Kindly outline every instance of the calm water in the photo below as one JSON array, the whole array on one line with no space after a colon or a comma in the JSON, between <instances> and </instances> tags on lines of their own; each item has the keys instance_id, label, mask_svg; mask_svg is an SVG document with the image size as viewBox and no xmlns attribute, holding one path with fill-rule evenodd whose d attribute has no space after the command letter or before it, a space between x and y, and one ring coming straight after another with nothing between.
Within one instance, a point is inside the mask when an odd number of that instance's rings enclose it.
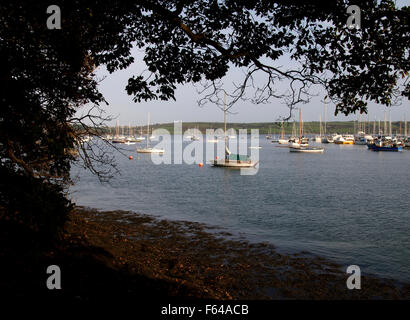
<instances>
[{"instance_id":1,"label":"calm water","mask_svg":"<svg viewBox=\"0 0 410 320\"><path fill-rule=\"evenodd\" d=\"M150 155L136 155L134 146L126 146L134 161L118 153L117 161L121 174L112 179L111 184L100 184L95 176L77 168L73 168L73 177L80 176L79 180L72 189L72 197L77 204L102 209L118 209L136 211L170 219L196 221L224 227L236 234L241 233L251 240L272 242L280 248L292 251L304 250L330 258L346 266L353 264L359 265L363 273L372 273L391 278L410 281L410 150L401 153L375 152L369 151L366 146L347 145L343 146L327 144L323 154L304 154L290 153L287 148L280 148L260 136L260 166L257 175L241 176L239 171L212 167L206 164L201 168L196 165L154 165L150 159Z\"/></svg>"}]
</instances>

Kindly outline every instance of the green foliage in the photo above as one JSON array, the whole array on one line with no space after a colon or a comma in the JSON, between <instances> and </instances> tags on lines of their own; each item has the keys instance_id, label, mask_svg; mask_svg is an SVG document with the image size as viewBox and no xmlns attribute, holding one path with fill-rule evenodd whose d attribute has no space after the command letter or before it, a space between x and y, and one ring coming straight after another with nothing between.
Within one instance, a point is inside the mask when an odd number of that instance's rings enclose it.
<instances>
[{"instance_id":1,"label":"green foliage","mask_svg":"<svg viewBox=\"0 0 410 320\"><path fill-rule=\"evenodd\" d=\"M281 122L276 122L270 123L266 122L242 123L229 122L227 128L236 130L238 134L240 129L246 129L249 135L251 129L258 129L260 134L265 134L280 135L282 126ZM353 134L357 133L358 129L358 123L355 124L353 121L331 121L326 123L326 133L331 134L335 133L346 134L348 133ZM184 132L189 129L199 129L205 135L207 129L223 129L224 125L222 122L183 122L182 132ZM303 124L305 134L320 134L320 122L316 121L304 121ZM174 134L174 123L163 123L159 124L150 124L150 130L163 129L167 130L170 134ZM404 122L392 122L392 133L397 134L404 133ZM285 135L292 134L293 122L284 122L283 125ZM373 133L374 125L374 121L369 121L364 126L367 133ZM106 127L101 129L101 132L105 135L116 131L114 127ZM139 132L139 128L132 127L133 132ZM379 127L378 121L376 124L376 134L378 133ZM298 131L298 123L295 121L295 127ZM324 123L322 123L322 135L324 132ZM146 133L146 128L144 128L142 133ZM383 128L383 121L381 124Z\"/></svg>"}]
</instances>

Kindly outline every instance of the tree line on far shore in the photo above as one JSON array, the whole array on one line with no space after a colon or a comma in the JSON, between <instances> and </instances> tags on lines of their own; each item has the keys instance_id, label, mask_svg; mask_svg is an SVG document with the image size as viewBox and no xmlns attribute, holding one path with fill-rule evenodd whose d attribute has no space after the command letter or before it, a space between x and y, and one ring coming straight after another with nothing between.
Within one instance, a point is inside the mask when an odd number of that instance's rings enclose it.
<instances>
[{"instance_id":1,"label":"tree line on far shore","mask_svg":"<svg viewBox=\"0 0 410 320\"><path fill-rule=\"evenodd\" d=\"M260 134L265 134L280 135L282 131L282 123L278 122L268 123L270 122L238 123L233 122L228 124L228 129L232 128L238 133L240 129L247 129L249 134L251 129L258 129ZM326 123L326 134L340 133L341 134L356 134L359 130L359 125L357 121L331 121ZM183 132L190 129L199 129L205 135L207 129L223 129L224 125L222 122L183 122L182 127ZM303 123L305 134L320 134L320 121L307 121ZM174 134L174 123L155 123L150 125L150 131L161 128L167 130L170 134ZM376 128L375 134L379 134L379 122L377 122L375 126L373 121L360 124L365 130L366 133L373 134L374 128ZM404 134L404 122L394 121L392 124L392 134ZM288 121L283 123L284 133L287 135L291 134L294 126L293 121ZM146 134L146 126L131 126L131 132L134 134ZM99 129L99 134L115 134L116 130L115 127L106 126ZM130 127L127 125L119 126L119 131L124 132L127 136ZM384 123L381 121L381 131L383 131ZM324 133L324 123L322 123L322 133ZM297 129L298 127L298 122L294 122Z\"/></svg>"}]
</instances>

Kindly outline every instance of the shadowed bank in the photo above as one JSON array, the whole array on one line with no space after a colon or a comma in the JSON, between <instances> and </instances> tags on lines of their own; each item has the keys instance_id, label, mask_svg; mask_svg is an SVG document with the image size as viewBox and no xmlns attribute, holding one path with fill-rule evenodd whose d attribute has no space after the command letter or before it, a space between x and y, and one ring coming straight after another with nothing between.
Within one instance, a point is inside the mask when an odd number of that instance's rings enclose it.
<instances>
[{"instance_id":1,"label":"shadowed bank","mask_svg":"<svg viewBox=\"0 0 410 320\"><path fill-rule=\"evenodd\" d=\"M347 276L339 266L322 258L313 256L305 252L289 255L277 253L273 246L265 243L251 243L239 240L233 240L229 233L214 230L202 224L183 221L158 220L150 216L120 211L101 212L77 207L70 215L61 245L52 248L21 237L9 226L2 224L1 240L3 244L0 254L1 264L0 289L3 295L9 298L33 298L70 301L97 301L103 299L124 299L138 301L173 299L216 299L220 300L243 299L409 299L410 285L368 276L362 276L362 290L347 290L346 285ZM46 289L47 265L56 264L61 268L61 290L50 290Z\"/></svg>"}]
</instances>

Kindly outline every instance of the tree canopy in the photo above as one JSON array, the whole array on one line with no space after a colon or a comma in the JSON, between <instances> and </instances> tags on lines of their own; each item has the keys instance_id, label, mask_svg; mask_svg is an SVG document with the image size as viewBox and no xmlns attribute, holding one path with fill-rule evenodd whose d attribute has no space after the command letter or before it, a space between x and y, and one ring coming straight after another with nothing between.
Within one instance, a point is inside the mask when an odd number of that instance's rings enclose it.
<instances>
[{"instance_id":1,"label":"tree canopy","mask_svg":"<svg viewBox=\"0 0 410 320\"><path fill-rule=\"evenodd\" d=\"M76 117L77 108L88 103L102 108L106 102L98 87L94 69L105 65L109 72L129 67L134 61L131 49L135 46L144 51L144 61L148 69L130 78L125 89L135 102L174 99L177 84L200 83L204 88L201 102L208 101L220 103L219 94L224 90L220 81L232 67L244 70L243 80L229 93L232 105L239 99L250 99L256 103L266 103L275 98L283 98L290 108L309 99L311 86L323 85L329 98L336 102L336 113L367 112L367 101L374 101L389 106L398 98L410 99L409 75L409 7L396 8L393 1L333 1L311 0L302 1L267 0L227 1L143 0L134 3L122 0L60 1L61 17L61 29L48 29L46 23L49 15L45 12L50 3L41 1L3 2L0 11L0 76L1 82L0 105L0 169L3 176L0 185L0 216L20 222L26 217L47 216L36 225L31 218L29 223L39 229L48 229L54 215L63 215L71 207L64 193L64 187L69 180L70 165L74 158L72 149L77 147L78 130L73 130L73 124L89 130L85 117L95 124L93 116ZM361 29L350 29L346 24L349 14L345 11L351 3L361 8ZM277 92L275 86L282 81L288 82L289 90L284 93ZM284 56L295 63L289 69L279 64ZM89 160L99 156L89 150L82 150L89 153ZM45 204L54 198L55 206ZM255 77L265 80L256 82Z\"/></svg>"}]
</instances>

